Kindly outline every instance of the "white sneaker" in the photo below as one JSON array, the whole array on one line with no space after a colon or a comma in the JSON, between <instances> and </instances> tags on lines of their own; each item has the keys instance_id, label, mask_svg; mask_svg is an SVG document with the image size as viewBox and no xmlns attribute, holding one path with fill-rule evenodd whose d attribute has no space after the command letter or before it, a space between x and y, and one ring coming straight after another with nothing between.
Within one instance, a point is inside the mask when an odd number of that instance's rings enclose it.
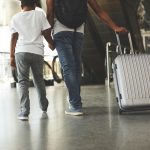
<instances>
[{"instance_id":1,"label":"white sneaker","mask_svg":"<svg viewBox=\"0 0 150 150\"><path fill-rule=\"evenodd\" d=\"M83 111L80 109L74 109L70 108L64 112L66 113L64 114L68 115L81 116L83 115Z\"/></svg>"},{"instance_id":2,"label":"white sneaker","mask_svg":"<svg viewBox=\"0 0 150 150\"><path fill-rule=\"evenodd\" d=\"M20 120L24 121L28 121L29 118L28 115L27 115L20 113L17 118Z\"/></svg>"}]
</instances>

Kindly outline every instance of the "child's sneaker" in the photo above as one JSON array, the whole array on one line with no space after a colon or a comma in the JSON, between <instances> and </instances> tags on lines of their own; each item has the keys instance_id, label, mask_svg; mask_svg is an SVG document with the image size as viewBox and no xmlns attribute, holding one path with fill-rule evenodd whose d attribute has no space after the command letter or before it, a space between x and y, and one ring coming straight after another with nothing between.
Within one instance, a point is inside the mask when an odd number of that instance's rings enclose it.
<instances>
[{"instance_id":1,"label":"child's sneaker","mask_svg":"<svg viewBox=\"0 0 150 150\"><path fill-rule=\"evenodd\" d=\"M42 119L47 119L48 118L47 111L43 111L41 118Z\"/></svg>"},{"instance_id":2,"label":"child's sneaker","mask_svg":"<svg viewBox=\"0 0 150 150\"><path fill-rule=\"evenodd\" d=\"M27 114L20 113L18 116L18 119L24 121L28 121L29 118Z\"/></svg>"}]
</instances>

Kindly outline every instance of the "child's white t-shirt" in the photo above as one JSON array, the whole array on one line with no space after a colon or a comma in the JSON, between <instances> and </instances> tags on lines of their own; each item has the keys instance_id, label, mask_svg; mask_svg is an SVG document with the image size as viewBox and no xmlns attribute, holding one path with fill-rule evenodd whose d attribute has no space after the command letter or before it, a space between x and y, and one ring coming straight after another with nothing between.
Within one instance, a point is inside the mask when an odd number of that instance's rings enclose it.
<instances>
[{"instance_id":1,"label":"child's white t-shirt","mask_svg":"<svg viewBox=\"0 0 150 150\"><path fill-rule=\"evenodd\" d=\"M17 42L15 50L15 53L24 52L32 53L44 56L44 49L43 40L42 31L47 29L51 27L46 18L46 17L42 11L34 10L30 10L32 11L23 11L18 13L12 18L10 27L11 31L11 33L15 33L18 32L19 36Z\"/></svg>"}]
</instances>

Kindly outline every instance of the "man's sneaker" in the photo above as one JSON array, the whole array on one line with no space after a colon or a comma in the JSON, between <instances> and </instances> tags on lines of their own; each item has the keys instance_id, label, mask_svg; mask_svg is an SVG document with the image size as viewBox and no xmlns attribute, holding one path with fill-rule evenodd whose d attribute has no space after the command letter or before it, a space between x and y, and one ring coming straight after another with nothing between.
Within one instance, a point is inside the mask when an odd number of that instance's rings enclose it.
<instances>
[{"instance_id":1,"label":"man's sneaker","mask_svg":"<svg viewBox=\"0 0 150 150\"><path fill-rule=\"evenodd\" d=\"M69 115L79 116L83 115L83 113L82 109L78 109L70 108L64 112L66 113L64 114Z\"/></svg>"},{"instance_id":2,"label":"man's sneaker","mask_svg":"<svg viewBox=\"0 0 150 150\"><path fill-rule=\"evenodd\" d=\"M48 118L47 111L43 111L41 118L42 119L47 119Z\"/></svg>"},{"instance_id":3,"label":"man's sneaker","mask_svg":"<svg viewBox=\"0 0 150 150\"><path fill-rule=\"evenodd\" d=\"M29 118L27 114L22 114L21 112L18 116L18 119L24 121L28 121Z\"/></svg>"}]
</instances>

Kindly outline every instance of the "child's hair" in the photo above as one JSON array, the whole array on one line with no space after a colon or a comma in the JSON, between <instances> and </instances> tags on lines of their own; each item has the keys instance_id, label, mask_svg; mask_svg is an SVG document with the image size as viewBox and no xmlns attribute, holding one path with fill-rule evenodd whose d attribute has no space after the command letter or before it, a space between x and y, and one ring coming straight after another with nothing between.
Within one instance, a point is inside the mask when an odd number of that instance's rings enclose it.
<instances>
[{"instance_id":1,"label":"child's hair","mask_svg":"<svg viewBox=\"0 0 150 150\"><path fill-rule=\"evenodd\" d=\"M34 7L36 3L36 0L19 0L21 1L21 5L24 6Z\"/></svg>"}]
</instances>

